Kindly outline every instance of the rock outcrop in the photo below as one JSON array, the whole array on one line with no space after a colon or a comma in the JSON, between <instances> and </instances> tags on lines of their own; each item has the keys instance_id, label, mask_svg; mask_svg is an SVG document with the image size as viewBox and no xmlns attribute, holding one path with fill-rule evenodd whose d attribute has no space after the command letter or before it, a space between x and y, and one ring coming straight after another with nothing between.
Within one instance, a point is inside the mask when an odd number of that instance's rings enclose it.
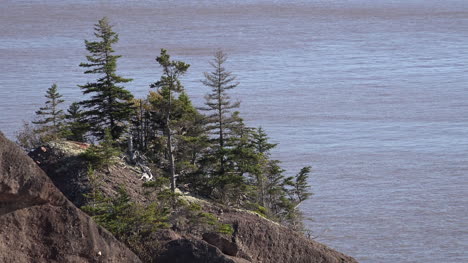
<instances>
[{"instance_id":1,"label":"rock outcrop","mask_svg":"<svg viewBox=\"0 0 468 263\"><path fill-rule=\"evenodd\" d=\"M94 223L89 216L74 206L54 185L44 172L17 146L0 134L0 262L90 262L141 262L137 256L116 239L107 231Z\"/></svg>"},{"instance_id":2,"label":"rock outcrop","mask_svg":"<svg viewBox=\"0 0 468 263\"><path fill-rule=\"evenodd\" d=\"M156 238L161 248L152 252L153 256L152 262L237 263L255 262L270 263L284 262L313 263L356 263L356 260L315 241L308 239L303 235L249 211L225 207L188 195L180 197L190 203L195 202L202 206L204 210L216 216L220 222L231 225L234 230L232 235L209 232L199 234L195 234L176 228L160 232ZM82 205L82 193L86 192L89 187L86 177L82 175L86 165L80 164L78 153L83 152L86 145L70 142L63 142L43 146L30 154L31 158L44 169L57 187L77 205ZM145 190L142 186L141 175L138 170L122 163L111 167L110 172L104 176L106 180L102 182L101 191L107 195L111 195L123 184L129 191L131 198L135 201L143 204L148 201L148 196L144 194Z\"/></svg>"},{"instance_id":3,"label":"rock outcrop","mask_svg":"<svg viewBox=\"0 0 468 263\"><path fill-rule=\"evenodd\" d=\"M331 263L357 262L356 260L332 249L318 242L308 239L303 235L263 218L256 214L240 210L226 210L220 217L222 222L231 224L234 228L234 232L231 238L232 245L228 246L225 240L218 239L219 244L223 245L219 248L228 248L232 252L238 251L233 256L241 257L251 262L284 262L307 263L320 263L324 262ZM232 248L234 244L237 249Z\"/></svg>"}]
</instances>

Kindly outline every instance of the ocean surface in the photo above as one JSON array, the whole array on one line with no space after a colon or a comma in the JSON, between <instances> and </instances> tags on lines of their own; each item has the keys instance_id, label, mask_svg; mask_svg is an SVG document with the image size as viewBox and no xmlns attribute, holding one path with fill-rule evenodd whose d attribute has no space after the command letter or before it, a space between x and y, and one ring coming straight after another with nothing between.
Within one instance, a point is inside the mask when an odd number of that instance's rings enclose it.
<instances>
[{"instance_id":1,"label":"ocean surface","mask_svg":"<svg viewBox=\"0 0 468 263\"><path fill-rule=\"evenodd\" d=\"M240 84L232 96L242 100L240 112L250 126L264 126L273 141L280 144L274 153L291 175L307 164L314 166L310 181L315 195L301 206L309 220L305 221L316 239L363 262L422 262L429 263L452 262L468 262L468 0L254 0L106 1L84 0L67 1L49 0L0 0L0 129L12 139L23 120L30 120L35 110L44 103L44 92L55 82L68 104L82 99L78 86L89 79L77 65L85 60L84 39L93 40L93 24L106 15L120 35L120 41L114 50L123 57L119 60L119 73L135 80L126 86L138 97L144 97L149 92L149 84L157 80L161 72L155 60L161 48L166 48L173 58L192 64L183 80L187 91L196 105L201 106L207 89L200 82L204 71L210 71L208 62L217 49L223 49L230 57L226 67L236 75Z\"/></svg>"}]
</instances>

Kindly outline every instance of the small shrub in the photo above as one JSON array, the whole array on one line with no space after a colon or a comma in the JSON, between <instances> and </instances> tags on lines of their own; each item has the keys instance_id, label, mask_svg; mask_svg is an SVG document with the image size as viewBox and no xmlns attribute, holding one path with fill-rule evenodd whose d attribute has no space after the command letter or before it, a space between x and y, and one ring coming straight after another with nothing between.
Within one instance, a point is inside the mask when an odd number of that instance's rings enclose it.
<instances>
[{"instance_id":1,"label":"small shrub","mask_svg":"<svg viewBox=\"0 0 468 263\"><path fill-rule=\"evenodd\" d=\"M204 223L210 225L216 225L218 222L218 218L214 215L210 213L204 212L200 212L198 215L199 218L201 223Z\"/></svg>"},{"instance_id":2,"label":"small shrub","mask_svg":"<svg viewBox=\"0 0 468 263\"><path fill-rule=\"evenodd\" d=\"M222 224L222 223L218 225L218 227L217 232L222 234L231 235L234 233L234 230L231 224Z\"/></svg>"},{"instance_id":3,"label":"small shrub","mask_svg":"<svg viewBox=\"0 0 468 263\"><path fill-rule=\"evenodd\" d=\"M143 185L144 187L160 189L164 187L169 185L170 184L170 180L168 178L159 176L160 177L155 177L154 180L143 183Z\"/></svg>"}]
</instances>

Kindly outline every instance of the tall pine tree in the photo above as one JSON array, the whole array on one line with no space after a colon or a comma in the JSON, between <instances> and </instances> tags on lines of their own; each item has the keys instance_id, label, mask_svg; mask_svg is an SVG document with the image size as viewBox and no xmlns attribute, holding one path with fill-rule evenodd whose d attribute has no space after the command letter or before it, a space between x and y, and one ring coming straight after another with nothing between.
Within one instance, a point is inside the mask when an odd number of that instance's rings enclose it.
<instances>
[{"instance_id":1,"label":"tall pine tree","mask_svg":"<svg viewBox=\"0 0 468 263\"><path fill-rule=\"evenodd\" d=\"M221 176L225 173L227 160L226 159L226 145L234 127L238 125L239 119L236 115L231 115L231 110L239 107L240 102L233 102L227 92L229 90L237 87L239 83L235 81L235 76L224 68L224 63L226 62L227 58L226 54L221 51L217 51L214 56L214 59L209 63L213 67L213 71L204 73L205 79L201 82L206 86L211 88L211 92L206 96L205 108L200 108L208 112L207 122L208 124L208 128L215 138L215 145L217 145L217 153L219 165L219 172Z\"/></svg>"},{"instance_id":2,"label":"tall pine tree","mask_svg":"<svg viewBox=\"0 0 468 263\"><path fill-rule=\"evenodd\" d=\"M190 65L180 61L171 61L170 56L165 49L161 49L161 54L155 59L163 69L163 74L158 82L151 84L151 88L158 88L158 93L162 96L161 99L160 108L162 112L162 120L164 128L164 134L166 138L166 145L167 156L169 163L169 174L171 181L171 188L172 192L175 192L176 184L176 172L174 148L173 116L174 110L174 94L183 93L184 88L179 79L180 76L186 73Z\"/></svg>"},{"instance_id":3,"label":"tall pine tree","mask_svg":"<svg viewBox=\"0 0 468 263\"><path fill-rule=\"evenodd\" d=\"M79 86L82 90L83 94L91 94L90 98L79 103L86 109L84 115L90 127L91 133L99 139L103 139L105 130L109 129L113 139L119 138L125 130L125 125L129 121L133 109L131 101L133 97L131 93L119 84L131 81L131 79L124 78L116 74L117 60L122 56L117 55L113 55L114 51L112 45L118 42L118 34L114 32L106 17L103 17L95 26L95 31L94 35L100 40L96 41L89 41L85 40L86 49L91 53L86 57L88 62L79 65L87 69L84 74L95 74L99 76L96 82L92 82Z\"/></svg>"}]
</instances>

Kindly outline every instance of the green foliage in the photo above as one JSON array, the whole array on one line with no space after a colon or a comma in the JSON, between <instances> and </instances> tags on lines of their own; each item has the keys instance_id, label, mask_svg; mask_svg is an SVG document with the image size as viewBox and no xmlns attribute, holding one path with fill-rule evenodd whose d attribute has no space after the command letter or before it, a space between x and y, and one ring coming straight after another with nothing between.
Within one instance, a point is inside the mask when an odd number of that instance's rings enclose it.
<instances>
[{"instance_id":1,"label":"green foliage","mask_svg":"<svg viewBox=\"0 0 468 263\"><path fill-rule=\"evenodd\" d=\"M86 69L84 74L97 74L98 78L95 82L91 82L80 86L84 95L91 94L90 98L79 102L86 110L83 114L93 135L99 139L103 139L105 130L109 129L113 139L118 139L125 130L125 123L129 121L133 110L131 100L134 95L118 84L130 82L132 80L116 75L117 59L122 56L112 55L114 52L112 45L118 42L118 35L113 30L107 19L104 16L95 26L95 35L100 41L85 41L86 48L90 54L86 58L88 62L79 64Z\"/></svg>"},{"instance_id":2,"label":"green foliage","mask_svg":"<svg viewBox=\"0 0 468 263\"><path fill-rule=\"evenodd\" d=\"M258 153L263 154L269 156L270 154L270 150L274 149L277 145L278 144L275 144L269 143L269 138L266 133L262 127L258 127L252 134L253 138L253 143L255 148Z\"/></svg>"},{"instance_id":3,"label":"green foliage","mask_svg":"<svg viewBox=\"0 0 468 263\"><path fill-rule=\"evenodd\" d=\"M56 84L53 84L46 92L46 99L45 106L39 108L35 113L36 120L30 123L24 122L21 129L16 136L17 142L24 150L29 151L46 143L63 137L62 129L65 116L63 111L58 107L65 101L61 99L62 95L58 92Z\"/></svg>"},{"instance_id":4,"label":"green foliage","mask_svg":"<svg viewBox=\"0 0 468 263\"><path fill-rule=\"evenodd\" d=\"M270 143L267 134L261 127L254 129L246 126L236 109L241 104L231 99L228 92L239 85L234 75L225 69L226 54L218 50L211 61L212 71L204 73L203 85L210 89L203 108L206 116L201 114L193 105L180 80L191 65L172 59L164 48L155 60L162 69L162 76L149 87L157 89L149 93L146 99L134 100L132 94L122 86L132 80L117 75L117 61L121 56L114 54L113 45L120 40L105 17L94 26L96 41L84 41L89 54L86 58L87 62L80 64L86 74L93 74L97 80L79 86L86 97L83 101L71 104L66 114L59 108L63 101L55 83L47 90L45 106L36 111L36 120L31 123L25 123L17 138L19 144L25 149L30 150L46 142L59 138L83 142L87 140L86 136L91 134L90 140L98 139L100 145L91 145L83 154L89 165L87 174L91 191L85 195L88 202L82 209L91 215L97 222L135 250L144 254L144 260L151 261L153 251L147 247L158 245L151 241L151 235L162 229L170 227L181 232L194 235L212 231L232 236L234 230L232 225L222 223L218 217L200 204L184 198L176 192L176 175L179 185L186 190L211 198L220 203L247 209L297 230L301 229L302 214L297 207L312 195L308 182L311 170L309 166L303 168L294 176L286 177L279 161L271 159L271 152L278 144ZM96 171L109 168L121 153L116 143L127 131L140 156L147 157L152 166L168 173L143 184L152 203L143 206L132 201L124 188L120 188L115 197L105 196L100 189L103 179ZM143 157L141 163L148 165Z\"/></svg>"},{"instance_id":5,"label":"green foliage","mask_svg":"<svg viewBox=\"0 0 468 263\"><path fill-rule=\"evenodd\" d=\"M85 135L89 129L89 124L85 121L83 112L80 107L80 106L77 102L72 103L67 111L67 114L65 115L66 121L65 127L63 128L62 132L67 140L82 142L86 141Z\"/></svg>"},{"instance_id":6,"label":"green foliage","mask_svg":"<svg viewBox=\"0 0 468 263\"><path fill-rule=\"evenodd\" d=\"M192 203L188 205L188 209L193 212L201 211L202 209L201 205L196 203Z\"/></svg>"},{"instance_id":7,"label":"green foliage","mask_svg":"<svg viewBox=\"0 0 468 263\"><path fill-rule=\"evenodd\" d=\"M313 194L309 192L310 186L308 183L309 175L311 169L310 165L301 169L299 173L294 176L283 178L282 186L283 190L279 198L277 209L279 209L277 213L279 221L295 230L303 230L302 218L303 218L301 211L298 208L301 203L309 198Z\"/></svg>"},{"instance_id":8,"label":"green foliage","mask_svg":"<svg viewBox=\"0 0 468 263\"><path fill-rule=\"evenodd\" d=\"M224 224L220 222L219 221L218 217L211 213L207 212L200 212L196 215L198 218L197 223L203 225L203 224L211 226L211 230L215 231L219 233L230 235L232 235L234 231L232 225L228 224Z\"/></svg>"},{"instance_id":9,"label":"green foliage","mask_svg":"<svg viewBox=\"0 0 468 263\"><path fill-rule=\"evenodd\" d=\"M152 84L150 88L156 88L161 89L161 93L167 103L171 103L172 92L181 93L184 89L179 79L180 76L186 73L190 65L185 63L181 61L174 61L170 60L170 56L165 49L161 49L160 57L159 55L156 60L163 69L163 74L160 79L160 80Z\"/></svg>"},{"instance_id":10,"label":"green foliage","mask_svg":"<svg viewBox=\"0 0 468 263\"><path fill-rule=\"evenodd\" d=\"M38 134L41 142L44 143L61 138L61 130L65 116L63 110L59 109L59 105L63 103L62 95L58 93L56 84L53 84L46 92L45 96L47 99L44 107L40 107L40 109L36 111L36 120L31 122L34 126L33 131Z\"/></svg>"},{"instance_id":11,"label":"green foliage","mask_svg":"<svg viewBox=\"0 0 468 263\"><path fill-rule=\"evenodd\" d=\"M166 114L165 109L168 104L160 90L157 92L150 92L146 101L138 101L145 106L139 108L144 111L136 119L135 124L140 125L133 128L135 145L145 145L139 149L145 152L145 155L153 159L162 169L166 170L169 175L171 175L171 166L168 143L169 142L168 135L170 129L172 151L175 171L177 171L178 177L178 184L189 184L193 187L199 188L199 183L204 184L198 174L203 165L201 162L206 155L209 145L209 140L204 125L204 118L196 109L185 92L181 92L177 98L173 95L172 102L172 106L168 130L166 126Z\"/></svg>"},{"instance_id":12,"label":"green foliage","mask_svg":"<svg viewBox=\"0 0 468 263\"><path fill-rule=\"evenodd\" d=\"M284 170L279 166L279 161L275 160L269 160L266 164L262 177L261 186L258 188L261 192L261 201L265 207L269 207L269 215L274 218L283 213L284 207L284 200L286 200L287 192L285 186L285 182L286 178L283 174Z\"/></svg>"},{"instance_id":13,"label":"green foliage","mask_svg":"<svg viewBox=\"0 0 468 263\"><path fill-rule=\"evenodd\" d=\"M58 93L56 84L53 84L46 92L45 96L48 100L46 101L45 106L40 108L36 113L36 115L41 118L32 123L37 124L43 125L42 130L46 131L50 129L52 133L57 133L60 129L60 127L65 116L62 110L57 107L65 101L61 99L62 95Z\"/></svg>"},{"instance_id":14,"label":"green foliage","mask_svg":"<svg viewBox=\"0 0 468 263\"><path fill-rule=\"evenodd\" d=\"M206 97L205 107L200 109L208 111L208 116L206 117L207 129L213 137L213 144L212 154L215 155L218 161L216 171L217 169L217 176L226 176L227 164L226 147L229 148L227 141L231 138L233 129L238 125L239 119L235 114L230 115L232 109L239 107L240 103L231 101L227 91L238 86L234 76L224 68L224 63L226 62L227 58L226 54L221 51L215 52L214 59L209 63L213 67L213 71L204 73L205 79L201 82L212 90Z\"/></svg>"},{"instance_id":15,"label":"green foliage","mask_svg":"<svg viewBox=\"0 0 468 263\"><path fill-rule=\"evenodd\" d=\"M217 230L218 233L229 235L229 236L233 234L234 233L234 229L231 224L219 224Z\"/></svg>"},{"instance_id":16,"label":"green foliage","mask_svg":"<svg viewBox=\"0 0 468 263\"><path fill-rule=\"evenodd\" d=\"M264 217L268 217L268 214L269 212L267 208L258 204L259 203L248 202L245 207L245 208L258 214Z\"/></svg>"},{"instance_id":17,"label":"green foliage","mask_svg":"<svg viewBox=\"0 0 468 263\"><path fill-rule=\"evenodd\" d=\"M161 49L161 54L155 59L163 69L163 74L158 82L151 84L150 88L157 88L160 96L160 99L156 101L158 103L158 107L161 110L159 114L164 134L166 138L166 156L168 160L168 171L171 181L171 188L172 192L175 192L176 184L176 172L175 159L173 145L175 144L173 141L173 116L175 104L174 101L173 94L183 92L184 89L179 79L179 77L186 73L190 65L180 61L172 61L166 49Z\"/></svg>"},{"instance_id":18,"label":"green foliage","mask_svg":"<svg viewBox=\"0 0 468 263\"><path fill-rule=\"evenodd\" d=\"M213 166L205 171L209 174L209 185L212 189L210 196L226 204L230 204L241 205L243 197L248 189L245 175L255 169L255 160L256 156L252 149L249 139L249 130L243 123L238 112L230 112L234 109L239 107L240 103L231 100L227 92L232 89L238 86L232 73L226 70L224 66L227 59L226 54L221 51L215 52L214 59L210 63L214 71L204 73L205 79L201 82L212 90L206 96L205 108L200 108L207 112L206 120L206 128L211 136L211 148L208 156L205 157L207 163Z\"/></svg>"},{"instance_id":19,"label":"green foliage","mask_svg":"<svg viewBox=\"0 0 468 263\"><path fill-rule=\"evenodd\" d=\"M216 216L210 213L206 212L199 212L197 216L199 217L201 222L210 225L216 225L218 222L218 220Z\"/></svg>"},{"instance_id":20,"label":"green foliage","mask_svg":"<svg viewBox=\"0 0 468 263\"><path fill-rule=\"evenodd\" d=\"M106 129L105 135L103 140L99 146L91 145L82 155L89 163L94 169L106 169L108 170L111 165L115 163L116 157L120 155L120 150L114 146L114 142L111 135L110 131Z\"/></svg>"},{"instance_id":21,"label":"green foliage","mask_svg":"<svg viewBox=\"0 0 468 263\"><path fill-rule=\"evenodd\" d=\"M189 172L197 168L190 167L190 165L196 165L209 145L209 140L206 134L205 123L204 117L200 114L194 106L186 93L182 92L179 96L177 100L174 101L173 128L175 137L177 142L176 155L177 165L181 167L179 170L181 174Z\"/></svg>"},{"instance_id":22,"label":"green foliage","mask_svg":"<svg viewBox=\"0 0 468 263\"><path fill-rule=\"evenodd\" d=\"M79 86L87 99L71 104L66 115L57 107L63 102L55 84L46 93L46 106L35 112L39 118L31 124L25 124L23 131L18 134L18 142L25 148L33 148L49 140L62 136L69 140L85 141L88 134L97 138L100 145L91 145L82 155L89 163L88 177L93 191L85 195L90 202L83 209L92 214L96 221L108 229L121 239L138 247L137 243L143 240L143 236L162 228L184 229L191 233L201 233L208 230L230 235L234 231L231 225L221 223L216 215L203 210L202 205L189 202L176 193L176 177L181 188L213 199L227 205L245 208L289 226L294 229L300 229L301 213L297 207L313 194L309 191L308 179L311 170L309 166L302 168L296 176L286 177L279 161L271 159L271 152L277 145L270 142L266 132L261 128L254 129L245 125L239 112L233 110L240 105L229 97L228 92L238 86L236 79L224 66L227 56L219 50L210 63L214 70L204 74L205 78L202 82L210 90L203 109L207 115L200 114L184 90L180 78L191 66L181 61L172 60L166 50L162 49L156 60L162 70L162 76L149 87L157 89L142 100L136 100L122 85L132 80L116 75L118 55L114 55L113 45L118 42L118 36L113 30L107 19L103 18L95 26L96 41L84 41L89 54L86 62L79 65L85 69L84 73L97 75L96 81ZM109 168L121 153L116 143L127 130L132 144L132 155L138 149L141 160L136 163L154 166L167 174L157 177L152 181L144 183L148 196L155 201L146 207L133 203L123 188L115 198L106 197L98 190L101 180L94 171Z\"/></svg>"},{"instance_id":23,"label":"green foliage","mask_svg":"<svg viewBox=\"0 0 468 263\"><path fill-rule=\"evenodd\" d=\"M310 186L308 183L308 179L311 169L310 165L302 168L298 174L294 177L294 180L291 185L292 186L292 190L290 192L293 197L293 199L298 204L304 201L309 198L312 194L311 192L308 192Z\"/></svg>"},{"instance_id":24,"label":"green foliage","mask_svg":"<svg viewBox=\"0 0 468 263\"><path fill-rule=\"evenodd\" d=\"M153 203L146 207L138 205L131 201L123 186L118 191L118 195L114 198L105 198L99 195L93 201L94 205L88 205L81 208L92 216L95 221L115 235L121 241L128 241L141 239L149 234L161 229L170 227L169 218L170 211L161 208L158 203Z\"/></svg>"},{"instance_id":25,"label":"green foliage","mask_svg":"<svg viewBox=\"0 0 468 263\"><path fill-rule=\"evenodd\" d=\"M202 206L194 203L184 205L184 213L178 215L183 216L188 219L187 227L191 233L201 233L213 231L220 233L225 234L231 235L234 231L231 224L224 224L220 222L217 216L209 212L203 211Z\"/></svg>"},{"instance_id":26,"label":"green foliage","mask_svg":"<svg viewBox=\"0 0 468 263\"><path fill-rule=\"evenodd\" d=\"M169 184L170 182L168 178L162 177L157 177L150 181L143 183L143 186L146 187L151 188L160 189L165 186Z\"/></svg>"},{"instance_id":27,"label":"green foliage","mask_svg":"<svg viewBox=\"0 0 468 263\"><path fill-rule=\"evenodd\" d=\"M295 177L285 177L279 161L270 159L270 152L276 145L269 142L267 135L262 128L253 129L240 125L233 130L237 136L231 138L230 143L231 147L227 153L228 167L244 178L244 181L238 181L237 187L233 188L224 188L224 196L228 196L234 194L239 198L243 196L243 200L237 200L241 206L289 226L294 229L300 229L302 215L298 208L299 204L307 199L312 195L309 191L308 178L311 168L305 166Z\"/></svg>"},{"instance_id":28,"label":"green foliage","mask_svg":"<svg viewBox=\"0 0 468 263\"><path fill-rule=\"evenodd\" d=\"M155 139L156 135L154 128L154 126L151 121L151 111L153 110L151 104L149 103L149 99L133 99L133 107L135 110L131 118L129 130L134 148L135 151L143 152L151 154L147 157L154 157L153 141ZM148 97L150 97L153 92L149 93Z\"/></svg>"}]
</instances>

